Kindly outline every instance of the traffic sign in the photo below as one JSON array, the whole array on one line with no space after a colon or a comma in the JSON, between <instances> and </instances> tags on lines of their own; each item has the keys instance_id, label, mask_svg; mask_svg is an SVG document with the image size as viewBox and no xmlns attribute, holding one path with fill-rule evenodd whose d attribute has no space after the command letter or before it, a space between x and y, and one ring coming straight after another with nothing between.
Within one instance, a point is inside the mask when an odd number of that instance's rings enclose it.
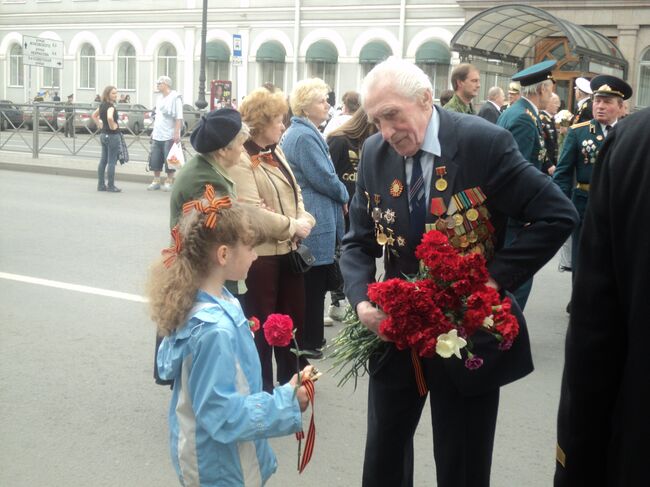
<instances>
[{"instance_id":1,"label":"traffic sign","mask_svg":"<svg viewBox=\"0 0 650 487\"><path fill-rule=\"evenodd\" d=\"M241 57L242 55L242 39L241 35L237 34L233 34L233 56L236 57Z\"/></svg>"},{"instance_id":2,"label":"traffic sign","mask_svg":"<svg viewBox=\"0 0 650 487\"><path fill-rule=\"evenodd\" d=\"M64 45L62 41L37 37L27 36L23 36L23 64L30 65L62 69L63 67L63 57Z\"/></svg>"}]
</instances>

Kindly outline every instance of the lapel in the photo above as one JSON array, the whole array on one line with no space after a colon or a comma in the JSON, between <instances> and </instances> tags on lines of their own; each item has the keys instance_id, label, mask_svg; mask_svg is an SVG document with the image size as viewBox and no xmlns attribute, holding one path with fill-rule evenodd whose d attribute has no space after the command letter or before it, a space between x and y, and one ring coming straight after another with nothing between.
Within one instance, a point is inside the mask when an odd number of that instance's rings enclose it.
<instances>
[{"instance_id":1,"label":"lapel","mask_svg":"<svg viewBox=\"0 0 650 487\"><path fill-rule=\"evenodd\" d=\"M396 216L394 224L388 224L384 221L380 222L385 229L387 225L393 230L395 239L398 235L405 236L408 234L410 215L408 201L408 186L405 171L405 158L399 155L385 140L382 144L382 148L386 153L382 155L377 159L383 162L378 165L381 171L378 180L387 186L376 189L381 192L379 195L382 199L379 206L385 211L390 210L394 211ZM391 186L396 181L402 184L403 188L399 196L392 196L390 192ZM369 194L371 209L377 206L374 201L374 194Z\"/></svg>"}]
</instances>

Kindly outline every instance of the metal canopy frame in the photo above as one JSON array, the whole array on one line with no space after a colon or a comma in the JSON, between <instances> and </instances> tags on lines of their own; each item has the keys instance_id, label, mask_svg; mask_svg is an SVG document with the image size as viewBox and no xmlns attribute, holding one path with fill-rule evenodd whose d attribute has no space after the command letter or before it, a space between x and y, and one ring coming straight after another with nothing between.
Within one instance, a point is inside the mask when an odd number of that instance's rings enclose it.
<instances>
[{"instance_id":1,"label":"metal canopy frame","mask_svg":"<svg viewBox=\"0 0 650 487\"><path fill-rule=\"evenodd\" d=\"M608 38L593 30L556 17L539 8L518 4L491 7L472 18L455 34L450 43L451 49L464 54L471 54L492 59L498 59L523 66L524 60L539 40L544 38L565 36L568 40L570 47L579 57L583 57L619 67L626 75L628 68L628 63L617 46Z\"/></svg>"}]
</instances>

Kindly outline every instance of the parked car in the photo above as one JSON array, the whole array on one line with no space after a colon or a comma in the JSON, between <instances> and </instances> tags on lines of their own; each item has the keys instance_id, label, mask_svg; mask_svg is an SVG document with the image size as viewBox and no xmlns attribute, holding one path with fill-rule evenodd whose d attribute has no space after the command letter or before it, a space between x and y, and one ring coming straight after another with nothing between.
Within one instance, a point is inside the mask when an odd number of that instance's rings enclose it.
<instances>
[{"instance_id":1,"label":"parked car","mask_svg":"<svg viewBox=\"0 0 650 487\"><path fill-rule=\"evenodd\" d=\"M137 135L144 129L145 125L144 118L148 110L144 105L138 104L126 104L118 103L116 105L118 112L118 123L121 131Z\"/></svg>"},{"instance_id":2,"label":"parked car","mask_svg":"<svg viewBox=\"0 0 650 487\"><path fill-rule=\"evenodd\" d=\"M18 128L23 124L23 112L9 100L0 100L0 130L4 130Z\"/></svg>"},{"instance_id":3,"label":"parked car","mask_svg":"<svg viewBox=\"0 0 650 487\"><path fill-rule=\"evenodd\" d=\"M73 104L74 128L75 132L79 131L83 133L92 133L96 131L96 126L91 116L93 112L97 109L100 103L94 102L89 104ZM65 108L62 109L57 112L57 124L60 131L64 130L66 115Z\"/></svg>"},{"instance_id":4,"label":"parked car","mask_svg":"<svg viewBox=\"0 0 650 487\"><path fill-rule=\"evenodd\" d=\"M31 105L25 106L23 110L23 120L26 127L30 129L34 127L33 115L34 105L38 105L39 109L39 126L47 128L51 130L57 130L58 126L57 116L62 104L61 102L38 102Z\"/></svg>"},{"instance_id":5,"label":"parked car","mask_svg":"<svg viewBox=\"0 0 650 487\"><path fill-rule=\"evenodd\" d=\"M189 135L195 127L204 113L189 104L183 104L183 123L181 129L181 136ZM143 126L145 133L150 134L153 129L153 124L155 116L155 109L145 113Z\"/></svg>"}]
</instances>

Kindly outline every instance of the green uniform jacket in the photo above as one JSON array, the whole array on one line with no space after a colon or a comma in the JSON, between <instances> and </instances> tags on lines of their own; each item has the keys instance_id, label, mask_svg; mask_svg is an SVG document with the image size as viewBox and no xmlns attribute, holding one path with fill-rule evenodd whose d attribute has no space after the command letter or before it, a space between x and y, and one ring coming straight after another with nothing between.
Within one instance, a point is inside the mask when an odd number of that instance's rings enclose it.
<instances>
[{"instance_id":1,"label":"green uniform jacket","mask_svg":"<svg viewBox=\"0 0 650 487\"><path fill-rule=\"evenodd\" d=\"M536 108L526 99L522 97L502 113L497 121L498 125L510 131L514 138L522 155L527 160L541 171L542 165L545 158L545 154L543 140L541 130L541 122L536 112Z\"/></svg>"},{"instance_id":2,"label":"green uniform jacket","mask_svg":"<svg viewBox=\"0 0 650 487\"><path fill-rule=\"evenodd\" d=\"M453 96L447 104L445 104L443 108L447 110L459 113L470 114L476 114L471 104L467 105L455 94Z\"/></svg>"},{"instance_id":3,"label":"green uniform jacket","mask_svg":"<svg viewBox=\"0 0 650 487\"><path fill-rule=\"evenodd\" d=\"M600 124L593 118L592 120L571 126L568 130L561 153L553 178L565 195L571 198L581 218L583 217L587 204L589 192L581 189L577 189L574 183L590 184L593 167L604 141L604 135Z\"/></svg>"},{"instance_id":4,"label":"green uniform jacket","mask_svg":"<svg viewBox=\"0 0 650 487\"><path fill-rule=\"evenodd\" d=\"M216 165L212 165L203 155L197 154L184 165L182 169L178 171L171 195L170 202L170 228L173 228L182 214L182 207L185 202L201 198L204 192L206 184L210 184L214 187L216 195L236 197L235 187L235 183L227 176L225 172Z\"/></svg>"}]
</instances>

